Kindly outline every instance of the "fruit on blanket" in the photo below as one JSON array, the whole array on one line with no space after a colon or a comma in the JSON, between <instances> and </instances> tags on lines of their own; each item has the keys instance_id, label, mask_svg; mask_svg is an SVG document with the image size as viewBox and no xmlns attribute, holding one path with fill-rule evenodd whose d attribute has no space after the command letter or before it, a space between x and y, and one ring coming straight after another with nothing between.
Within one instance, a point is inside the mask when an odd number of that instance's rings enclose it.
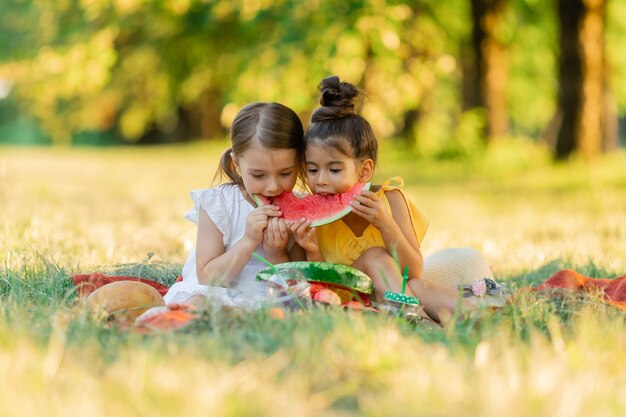
<instances>
[{"instance_id":1,"label":"fruit on blanket","mask_svg":"<svg viewBox=\"0 0 626 417\"><path fill-rule=\"evenodd\" d=\"M310 292L312 298L314 299L315 296L317 292L323 289L327 289L328 288L325 284L319 283L311 283Z\"/></svg>"},{"instance_id":2,"label":"fruit on blanket","mask_svg":"<svg viewBox=\"0 0 626 417\"><path fill-rule=\"evenodd\" d=\"M101 318L111 321L117 321L127 323L133 323L137 317L150 308L165 305L163 298L156 289L149 285L138 281L119 281L107 284L97 289L87 297L86 303L91 310Z\"/></svg>"},{"instance_id":3,"label":"fruit on blanket","mask_svg":"<svg viewBox=\"0 0 626 417\"><path fill-rule=\"evenodd\" d=\"M350 301L342 305L344 306L344 307L357 310L364 310L365 308L365 306L361 303L357 301Z\"/></svg>"},{"instance_id":4,"label":"fruit on blanket","mask_svg":"<svg viewBox=\"0 0 626 417\"><path fill-rule=\"evenodd\" d=\"M299 261L281 263L261 270L257 275L257 280L266 280L275 275L277 270L279 274L285 274L285 279L289 280L290 276L290 271L298 271L300 276L304 276L305 279L311 283L311 297L315 297L316 293L325 288L332 290L341 298L342 304L352 300L360 301L366 305L370 305L370 297L374 291L374 284L370 277L357 269L347 266L324 262L317 262Z\"/></svg>"},{"instance_id":5,"label":"fruit on blanket","mask_svg":"<svg viewBox=\"0 0 626 417\"><path fill-rule=\"evenodd\" d=\"M350 301L355 300L357 294L353 291L330 284L326 283L316 282L312 282L310 290L312 299L317 300L316 295L319 291L324 290L329 290L336 294L339 298L340 302L342 305ZM357 297L361 300L361 296ZM362 297L369 298L366 296L362 296Z\"/></svg>"},{"instance_id":6,"label":"fruit on blanket","mask_svg":"<svg viewBox=\"0 0 626 417\"><path fill-rule=\"evenodd\" d=\"M282 308L278 307L273 307L270 311L269 313L270 317L274 319L283 320L285 317L286 316L285 312Z\"/></svg>"},{"instance_id":7,"label":"fruit on blanket","mask_svg":"<svg viewBox=\"0 0 626 417\"><path fill-rule=\"evenodd\" d=\"M188 305L173 303L167 306L160 306L148 309L135 320L135 325L137 329L141 329L139 333L148 333L151 331L174 331L182 329L191 324L199 316L194 313L193 308Z\"/></svg>"},{"instance_id":8,"label":"fruit on blanket","mask_svg":"<svg viewBox=\"0 0 626 417\"><path fill-rule=\"evenodd\" d=\"M314 301L320 302L332 305L341 305L342 303L341 299L337 293L330 289L324 288L316 292L316 293L313 297Z\"/></svg>"},{"instance_id":9,"label":"fruit on blanket","mask_svg":"<svg viewBox=\"0 0 626 417\"><path fill-rule=\"evenodd\" d=\"M305 218L311 221L311 226L314 227L330 223L343 217L347 214L352 211L351 203L355 196L364 190L369 190L371 183L356 183L352 189L344 193L324 195L320 194L308 195L304 197L299 197L290 192L283 193L278 196L270 198L255 194L253 197L256 203L260 206L271 204L278 206L282 212L282 217L287 220L292 221L296 221Z\"/></svg>"},{"instance_id":10,"label":"fruit on blanket","mask_svg":"<svg viewBox=\"0 0 626 417\"><path fill-rule=\"evenodd\" d=\"M355 295L351 292L348 290L342 288L336 287L331 289L340 297L341 303L342 304L355 300Z\"/></svg>"}]
</instances>

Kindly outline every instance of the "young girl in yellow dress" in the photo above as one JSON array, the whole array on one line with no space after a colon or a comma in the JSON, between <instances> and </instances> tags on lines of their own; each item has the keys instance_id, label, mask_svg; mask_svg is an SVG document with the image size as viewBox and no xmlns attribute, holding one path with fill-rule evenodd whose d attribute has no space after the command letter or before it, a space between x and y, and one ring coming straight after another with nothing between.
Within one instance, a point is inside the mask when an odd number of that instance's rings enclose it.
<instances>
[{"instance_id":1,"label":"young girl in yellow dress","mask_svg":"<svg viewBox=\"0 0 626 417\"><path fill-rule=\"evenodd\" d=\"M428 218L402 193L403 179L396 177L360 193L352 203L353 211L338 221L315 228L310 228L310 222L303 220L291 224L290 230L309 261L324 261L353 266L370 276L374 281L377 299L381 300L385 291L400 292L402 283L402 270L408 266L409 276L407 294L418 296L430 317L445 323L459 305L464 310L472 309L476 305L458 295L457 284L465 284L471 279L492 278L491 271L483 266L476 277L463 276L461 283L453 277L458 270L446 275L438 273L433 280L423 280L424 262L420 248L420 244L428 227ZM331 194L347 192L357 183L371 182L377 160L378 144L370 124L354 111L354 101L360 93L352 84L342 82L335 76L323 80L319 87L322 94L319 107L312 115L310 125L305 135L305 156L307 181L312 193ZM480 256L475 250L469 257ZM442 263L437 261L436 269Z\"/></svg>"}]
</instances>

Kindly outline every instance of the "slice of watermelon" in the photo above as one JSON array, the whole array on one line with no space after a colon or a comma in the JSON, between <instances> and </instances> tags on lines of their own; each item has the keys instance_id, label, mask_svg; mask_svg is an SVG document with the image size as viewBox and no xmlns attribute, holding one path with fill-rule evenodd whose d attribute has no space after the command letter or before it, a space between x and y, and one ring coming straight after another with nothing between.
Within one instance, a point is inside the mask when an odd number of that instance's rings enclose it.
<instances>
[{"instance_id":1,"label":"slice of watermelon","mask_svg":"<svg viewBox=\"0 0 626 417\"><path fill-rule=\"evenodd\" d=\"M268 267L260 271L255 278L258 280L267 280L278 271L279 274L284 275L283 279L289 279L290 271L295 271L305 277L306 281L313 282L329 283L336 286L345 288L349 291L355 291L363 294L370 295L374 292L374 285L372 279L367 275L353 267L324 262L295 261L297 262L286 262L277 264L272 267Z\"/></svg>"},{"instance_id":2,"label":"slice of watermelon","mask_svg":"<svg viewBox=\"0 0 626 417\"><path fill-rule=\"evenodd\" d=\"M299 197L291 192L285 192L278 196L270 198L256 194L252 197L259 206L271 204L278 206L282 212L282 217L287 220L296 221L305 218L311 221L311 226L314 227L324 225L335 221L343 217L352 211L351 203L356 195L365 190L369 190L371 183L357 183L350 191L343 193L328 195L316 194L303 197Z\"/></svg>"}]
</instances>

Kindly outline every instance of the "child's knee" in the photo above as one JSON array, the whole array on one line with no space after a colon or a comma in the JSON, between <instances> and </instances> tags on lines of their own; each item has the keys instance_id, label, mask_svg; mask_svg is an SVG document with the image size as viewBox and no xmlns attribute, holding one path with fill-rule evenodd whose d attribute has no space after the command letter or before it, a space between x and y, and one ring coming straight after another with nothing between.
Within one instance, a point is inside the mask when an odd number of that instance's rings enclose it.
<instances>
[{"instance_id":1,"label":"child's knee","mask_svg":"<svg viewBox=\"0 0 626 417\"><path fill-rule=\"evenodd\" d=\"M366 260L375 260L380 261L389 260L393 260L392 256L386 248L378 246L367 249L363 252L360 257Z\"/></svg>"},{"instance_id":2,"label":"child's knee","mask_svg":"<svg viewBox=\"0 0 626 417\"><path fill-rule=\"evenodd\" d=\"M355 268L362 270L369 275L381 269L385 270L389 268L390 266L395 264L395 262L385 247L373 247L364 251L359 257L353 265Z\"/></svg>"}]
</instances>

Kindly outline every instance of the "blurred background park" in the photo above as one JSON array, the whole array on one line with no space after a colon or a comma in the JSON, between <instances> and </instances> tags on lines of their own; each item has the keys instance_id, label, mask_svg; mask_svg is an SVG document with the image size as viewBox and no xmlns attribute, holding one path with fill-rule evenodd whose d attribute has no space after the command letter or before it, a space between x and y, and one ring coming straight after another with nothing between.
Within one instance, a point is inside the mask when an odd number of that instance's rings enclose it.
<instances>
[{"instance_id":1,"label":"blurred background park","mask_svg":"<svg viewBox=\"0 0 626 417\"><path fill-rule=\"evenodd\" d=\"M366 95L360 112L373 123L380 139L393 140L425 157L461 157L476 153L505 138L522 137L547 146L555 160L581 154L586 159L624 146L626 113L626 0L383 0L341 1L310 0L1 0L0 11L0 144L43 145L79 145L160 144L224 138L235 113L250 101L278 101L295 109L306 123L317 102L317 82L333 73L358 86Z\"/></svg>"}]
</instances>

